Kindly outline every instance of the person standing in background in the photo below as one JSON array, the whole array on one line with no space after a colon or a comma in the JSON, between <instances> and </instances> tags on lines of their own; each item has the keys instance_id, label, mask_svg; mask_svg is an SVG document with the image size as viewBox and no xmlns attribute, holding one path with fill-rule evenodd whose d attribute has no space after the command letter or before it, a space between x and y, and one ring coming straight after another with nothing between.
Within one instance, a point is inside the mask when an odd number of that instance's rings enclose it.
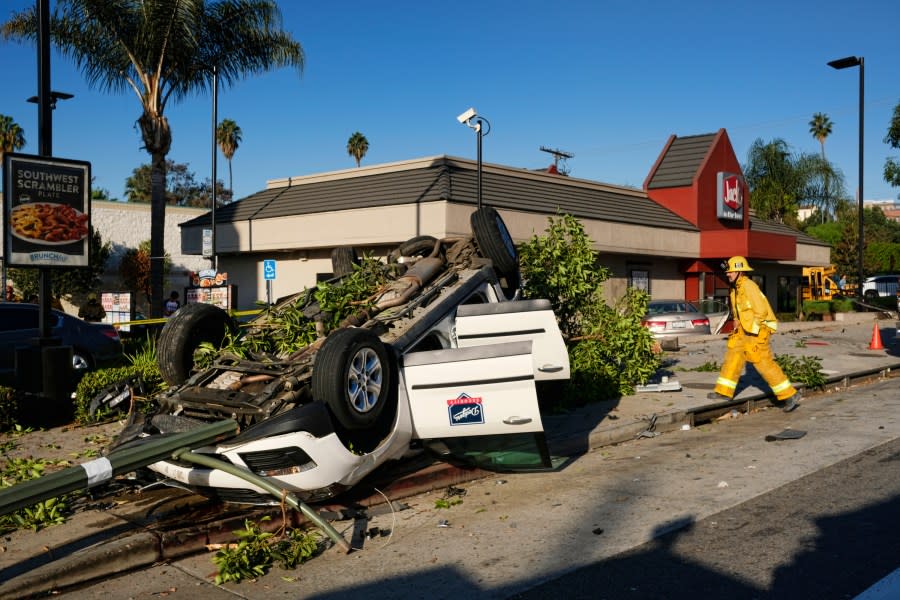
<instances>
[{"instance_id":1,"label":"person standing in background","mask_svg":"<svg viewBox=\"0 0 900 600\"><path fill-rule=\"evenodd\" d=\"M180 308L179 296L178 292L173 290L170 294L169 298L164 304L164 308L163 313L165 317L169 317Z\"/></svg>"}]
</instances>

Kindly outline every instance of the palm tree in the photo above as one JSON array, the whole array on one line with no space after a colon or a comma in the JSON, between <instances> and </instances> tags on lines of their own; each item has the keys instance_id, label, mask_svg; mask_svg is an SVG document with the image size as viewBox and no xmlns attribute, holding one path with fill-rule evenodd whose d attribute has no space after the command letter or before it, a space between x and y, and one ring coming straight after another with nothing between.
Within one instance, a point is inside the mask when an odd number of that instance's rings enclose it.
<instances>
[{"instance_id":1,"label":"palm tree","mask_svg":"<svg viewBox=\"0 0 900 600\"><path fill-rule=\"evenodd\" d=\"M825 152L824 147L826 138L832 133L832 128L833 124L829 117L823 113L815 113L812 119L809 123L810 128L809 131L815 139L819 141L821 148L822 158L825 159Z\"/></svg>"},{"instance_id":2,"label":"palm tree","mask_svg":"<svg viewBox=\"0 0 900 600\"><path fill-rule=\"evenodd\" d=\"M825 156L825 140L832 132L832 128L833 124L827 115L823 113L815 113L812 119L809 123L810 131L814 138L818 140L821 146L821 155L823 162L827 162ZM825 190L827 194L831 186L827 169L824 175ZM822 212L822 216L823 222L829 215L829 213ZM825 206L832 204L826 196Z\"/></svg>"},{"instance_id":3,"label":"palm tree","mask_svg":"<svg viewBox=\"0 0 900 600\"><path fill-rule=\"evenodd\" d=\"M367 152L369 145L368 141L362 133L356 131L349 137L347 144L347 150L349 155L354 157L358 168L362 159Z\"/></svg>"},{"instance_id":4,"label":"palm tree","mask_svg":"<svg viewBox=\"0 0 900 600\"><path fill-rule=\"evenodd\" d=\"M228 119L223 119L218 126L216 132L216 140L224 156L228 160L229 172L229 190L233 191L232 164L232 158L242 140L242 131L235 121Z\"/></svg>"},{"instance_id":5,"label":"palm tree","mask_svg":"<svg viewBox=\"0 0 900 600\"><path fill-rule=\"evenodd\" d=\"M137 121L144 146L151 158L151 257L164 257L166 157L172 144L172 133L164 110L169 102L177 102L192 94L212 89L213 65L217 68L219 82L226 88L248 75L290 65L302 73L304 57L302 46L281 28L281 14L275 0L58 0L50 20L51 39L63 54L74 60L90 86L113 92L133 91L143 111ZM36 7L12 15L2 27L4 38L17 40L37 40ZM158 316L162 312L163 290L162 260L153 260L151 272L151 315Z\"/></svg>"},{"instance_id":6,"label":"palm tree","mask_svg":"<svg viewBox=\"0 0 900 600\"><path fill-rule=\"evenodd\" d=\"M9 116L0 114L0 159L5 152L14 152L24 147L25 143L24 130Z\"/></svg>"}]
</instances>

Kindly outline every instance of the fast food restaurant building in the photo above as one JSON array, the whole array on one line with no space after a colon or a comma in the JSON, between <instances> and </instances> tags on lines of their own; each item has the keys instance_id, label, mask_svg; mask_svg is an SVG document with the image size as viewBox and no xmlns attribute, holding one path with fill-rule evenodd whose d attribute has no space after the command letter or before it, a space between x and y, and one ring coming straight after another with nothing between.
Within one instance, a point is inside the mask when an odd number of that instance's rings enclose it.
<instances>
[{"instance_id":1,"label":"fast food restaurant building","mask_svg":"<svg viewBox=\"0 0 900 600\"><path fill-rule=\"evenodd\" d=\"M500 211L515 242L523 242L546 231L548 218L567 213L579 218L599 255L599 262L613 273L603 288L609 302L620 296L628 285L646 289L652 297L696 300L727 296L727 284L719 264L731 255L745 255L755 269L753 275L778 312L795 311L802 266L826 266L830 260L830 246L785 225L763 221L752 214L752 200L725 129L713 133L680 137L671 135L639 190L540 171L489 164L482 164L482 202ZM331 274L331 251L338 246L353 246L359 254L385 255L400 243L419 234L440 237L470 235L469 217L476 206L477 166L474 161L448 156L432 157L269 181L265 189L217 210L215 243L219 270L228 272L228 282L240 286L239 302L233 308L248 308L267 297L263 260L276 260L276 277L271 282L273 299L313 285ZM211 228L211 212L181 223L181 253L199 255L202 251L203 230Z\"/></svg>"}]
</instances>

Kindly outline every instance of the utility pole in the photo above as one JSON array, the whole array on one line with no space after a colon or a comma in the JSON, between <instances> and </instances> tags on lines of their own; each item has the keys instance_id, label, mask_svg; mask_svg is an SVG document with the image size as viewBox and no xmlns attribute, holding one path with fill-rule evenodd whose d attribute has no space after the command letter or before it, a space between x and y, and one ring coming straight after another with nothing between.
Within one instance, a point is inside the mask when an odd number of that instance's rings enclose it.
<instances>
[{"instance_id":1,"label":"utility pole","mask_svg":"<svg viewBox=\"0 0 900 600\"><path fill-rule=\"evenodd\" d=\"M540 146L539 149L544 152L546 152L554 156L554 168L562 174L567 175L569 171L565 166L560 171L559 164L560 160L566 160L574 157L574 153L564 151L557 149L552 149L545 146Z\"/></svg>"}]
</instances>

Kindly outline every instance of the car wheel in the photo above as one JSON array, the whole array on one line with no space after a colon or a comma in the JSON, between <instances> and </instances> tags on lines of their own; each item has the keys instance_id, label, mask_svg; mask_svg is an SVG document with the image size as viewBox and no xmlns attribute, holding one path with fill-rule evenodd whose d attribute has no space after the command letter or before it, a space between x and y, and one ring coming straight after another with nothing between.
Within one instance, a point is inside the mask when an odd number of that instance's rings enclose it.
<instances>
[{"instance_id":1,"label":"car wheel","mask_svg":"<svg viewBox=\"0 0 900 600\"><path fill-rule=\"evenodd\" d=\"M865 298L869 301L872 301L878 298L878 292L875 290L866 290L864 293Z\"/></svg>"},{"instance_id":2,"label":"car wheel","mask_svg":"<svg viewBox=\"0 0 900 600\"><path fill-rule=\"evenodd\" d=\"M506 280L506 288L515 289L519 286L519 278L518 257L515 245L501 216L493 207L482 207L471 214L471 226L476 243L482 255L492 261L498 276Z\"/></svg>"},{"instance_id":3,"label":"car wheel","mask_svg":"<svg viewBox=\"0 0 900 600\"><path fill-rule=\"evenodd\" d=\"M195 303L183 306L170 317L160 333L157 343L157 360L163 379L171 386L177 386L187 380L191 373L194 363L194 354L202 342L207 342L217 346L221 344L226 334L235 331L235 324L227 312L211 304Z\"/></svg>"},{"instance_id":4,"label":"car wheel","mask_svg":"<svg viewBox=\"0 0 900 600\"><path fill-rule=\"evenodd\" d=\"M396 398L393 388L397 383L388 349L375 334L366 329L348 328L335 331L329 335L316 355L312 379L312 397L327 404L339 424L349 430L365 429L378 425L382 416L391 414L395 411L387 410L387 404Z\"/></svg>"},{"instance_id":5,"label":"car wheel","mask_svg":"<svg viewBox=\"0 0 900 600\"><path fill-rule=\"evenodd\" d=\"M92 361L89 354L81 350L73 349L72 364L73 370L77 373L83 373L89 371L92 367Z\"/></svg>"},{"instance_id":6,"label":"car wheel","mask_svg":"<svg viewBox=\"0 0 900 600\"><path fill-rule=\"evenodd\" d=\"M355 265L359 264L359 257L354 247L350 246L344 246L333 249L331 254L332 272L335 277L342 277L352 273Z\"/></svg>"}]
</instances>

